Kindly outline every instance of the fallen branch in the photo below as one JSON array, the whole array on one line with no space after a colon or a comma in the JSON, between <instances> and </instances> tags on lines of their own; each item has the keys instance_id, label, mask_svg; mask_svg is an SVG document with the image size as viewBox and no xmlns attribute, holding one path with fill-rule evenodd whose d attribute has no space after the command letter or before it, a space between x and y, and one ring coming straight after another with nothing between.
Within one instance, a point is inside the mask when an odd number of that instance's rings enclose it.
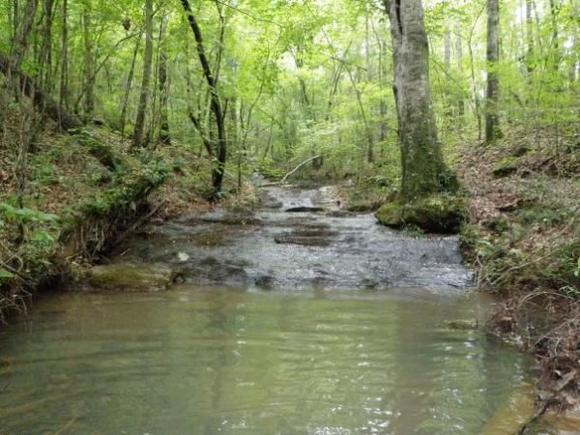
<instances>
[{"instance_id":1,"label":"fallen branch","mask_svg":"<svg viewBox=\"0 0 580 435\"><path fill-rule=\"evenodd\" d=\"M322 155L317 155L312 157L311 157L297 165L294 169L289 172L281 179L280 184L284 184L288 178L298 171L301 168L314 160L318 159L322 157Z\"/></svg>"},{"instance_id":2,"label":"fallen branch","mask_svg":"<svg viewBox=\"0 0 580 435\"><path fill-rule=\"evenodd\" d=\"M153 216L160 210L162 206L166 204L166 201L162 201L148 213L140 218L132 225L127 229L119 236L118 236L112 246L113 249L118 246L130 235L138 228L144 224L148 220Z\"/></svg>"}]
</instances>

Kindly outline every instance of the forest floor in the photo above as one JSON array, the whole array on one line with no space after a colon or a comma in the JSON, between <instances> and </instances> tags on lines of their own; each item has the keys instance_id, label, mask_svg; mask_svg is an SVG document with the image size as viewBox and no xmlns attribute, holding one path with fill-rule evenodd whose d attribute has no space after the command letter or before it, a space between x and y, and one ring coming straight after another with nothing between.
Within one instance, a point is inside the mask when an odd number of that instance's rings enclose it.
<instances>
[{"instance_id":1,"label":"forest floor","mask_svg":"<svg viewBox=\"0 0 580 435\"><path fill-rule=\"evenodd\" d=\"M572 133L567 134L551 129L536 130L512 129L499 143L492 147L471 144L463 148L458 169L459 175L471 198L470 223L463 230L462 238L467 257L476 270L477 288L498 294L500 302L490 325L491 332L514 343L535 355L539 369L539 414L551 407L557 410L579 406L580 388L580 202L580 138Z\"/></svg>"}]
</instances>

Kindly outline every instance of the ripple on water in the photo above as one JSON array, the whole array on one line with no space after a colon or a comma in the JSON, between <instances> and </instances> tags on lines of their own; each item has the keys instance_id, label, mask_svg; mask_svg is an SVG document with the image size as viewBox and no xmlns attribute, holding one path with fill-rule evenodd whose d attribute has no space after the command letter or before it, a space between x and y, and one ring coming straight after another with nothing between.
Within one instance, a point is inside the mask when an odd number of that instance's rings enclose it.
<instances>
[{"instance_id":1,"label":"ripple on water","mask_svg":"<svg viewBox=\"0 0 580 435\"><path fill-rule=\"evenodd\" d=\"M352 297L360 292L341 292L341 297L287 295L184 287L158 295L59 295L40 301L28 321L15 324L0 334L1 355L12 359L10 373L0 378L4 391L0 396L0 420L6 433L33 433L54 432L70 423L70 433L237 433L260 434L283 433L321 433L339 429L353 433L433 434L478 433L490 416L506 404L527 376L527 363L520 355L474 331L453 331L445 327L447 319L475 318L485 311L485 303L473 298L418 297L414 299L386 296L368 299Z\"/></svg>"}]
</instances>

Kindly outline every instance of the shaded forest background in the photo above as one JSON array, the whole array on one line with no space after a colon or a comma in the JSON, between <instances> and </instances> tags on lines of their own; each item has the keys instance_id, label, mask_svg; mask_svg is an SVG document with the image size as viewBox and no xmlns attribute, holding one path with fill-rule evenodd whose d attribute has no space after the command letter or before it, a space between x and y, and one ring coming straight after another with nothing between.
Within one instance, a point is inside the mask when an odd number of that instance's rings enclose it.
<instances>
[{"instance_id":1,"label":"shaded forest background","mask_svg":"<svg viewBox=\"0 0 580 435\"><path fill-rule=\"evenodd\" d=\"M267 173L321 154L314 164L323 177L352 176L398 160L396 113L392 91L392 52L386 15L380 2L341 1L325 2L215 1L191 2L200 40L196 43L181 2L31 0L2 2L0 49L4 60L33 79L35 88L51 97L64 110L84 122L101 122L133 140L133 147L154 147L173 140L200 156L225 160L222 148L226 147L230 162L226 170L233 175L239 167L246 174L260 167ZM487 73L497 76L501 87L498 104L500 123L532 130L547 126L558 129L564 137L578 116L578 5L573 1L546 0L542 1L501 1L499 61L488 63L486 2L426 2L425 22L429 39L433 103L445 151L452 160L456 144L485 138ZM198 57L200 41L205 50L205 65ZM1 98L5 106L11 98Z\"/></svg>"}]
</instances>

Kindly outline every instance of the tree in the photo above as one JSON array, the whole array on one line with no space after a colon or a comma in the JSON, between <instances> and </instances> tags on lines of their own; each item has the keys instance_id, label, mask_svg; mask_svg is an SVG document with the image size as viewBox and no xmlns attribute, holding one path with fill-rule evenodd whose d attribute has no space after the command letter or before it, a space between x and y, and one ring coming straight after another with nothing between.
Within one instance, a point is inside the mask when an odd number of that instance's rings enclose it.
<instances>
[{"instance_id":1,"label":"tree","mask_svg":"<svg viewBox=\"0 0 580 435\"><path fill-rule=\"evenodd\" d=\"M146 40L145 45L143 72L139 102L135 124L133 140L133 148L138 148L146 146L145 129L145 121L150 91L150 85L152 69L153 55L153 0L146 0L145 5L145 36Z\"/></svg>"},{"instance_id":2,"label":"tree","mask_svg":"<svg viewBox=\"0 0 580 435\"><path fill-rule=\"evenodd\" d=\"M84 87L83 91L84 99L84 114L87 119L93 114L95 107L95 86L94 67L95 58L93 42L93 38L92 11L90 8L90 1L84 4L82 16L84 52L84 63L83 67L84 75Z\"/></svg>"},{"instance_id":3,"label":"tree","mask_svg":"<svg viewBox=\"0 0 580 435\"><path fill-rule=\"evenodd\" d=\"M485 142L490 143L496 140L500 134L499 125L499 111L498 107L499 89L499 80L497 71L499 59L499 0L487 0L487 11L488 15L487 26L487 86L486 97L485 120Z\"/></svg>"},{"instance_id":4,"label":"tree","mask_svg":"<svg viewBox=\"0 0 580 435\"><path fill-rule=\"evenodd\" d=\"M61 45L61 65L60 76L59 99L59 106L68 109L68 53L69 49L68 44L68 0L63 0L62 2Z\"/></svg>"},{"instance_id":5,"label":"tree","mask_svg":"<svg viewBox=\"0 0 580 435\"><path fill-rule=\"evenodd\" d=\"M168 61L166 36L164 34L167 18L164 16L161 20L160 26L159 47L158 83L159 89L159 127L158 142L162 144L170 144L171 142L169 127L168 105L169 97L169 89L168 76L167 61Z\"/></svg>"},{"instance_id":6,"label":"tree","mask_svg":"<svg viewBox=\"0 0 580 435\"><path fill-rule=\"evenodd\" d=\"M225 114L220 99L217 86L217 80L212 72L205 50L203 38L201 30L193 13L188 0L181 0L182 5L186 14L188 22L195 38L199 60L202 67L203 73L209 88L211 110L213 114L218 136L217 140L216 159L212 171L212 185L213 191L210 198L215 200L221 191L225 169L227 154L226 132L225 125Z\"/></svg>"},{"instance_id":7,"label":"tree","mask_svg":"<svg viewBox=\"0 0 580 435\"><path fill-rule=\"evenodd\" d=\"M432 106L429 76L429 50L423 15L423 8L421 0L385 0L384 2L390 21L393 46L394 76L393 88L397 110L402 169L401 196L404 201L411 201L446 189L448 171L443 160Z\"/></svg>"}]
</instances>

